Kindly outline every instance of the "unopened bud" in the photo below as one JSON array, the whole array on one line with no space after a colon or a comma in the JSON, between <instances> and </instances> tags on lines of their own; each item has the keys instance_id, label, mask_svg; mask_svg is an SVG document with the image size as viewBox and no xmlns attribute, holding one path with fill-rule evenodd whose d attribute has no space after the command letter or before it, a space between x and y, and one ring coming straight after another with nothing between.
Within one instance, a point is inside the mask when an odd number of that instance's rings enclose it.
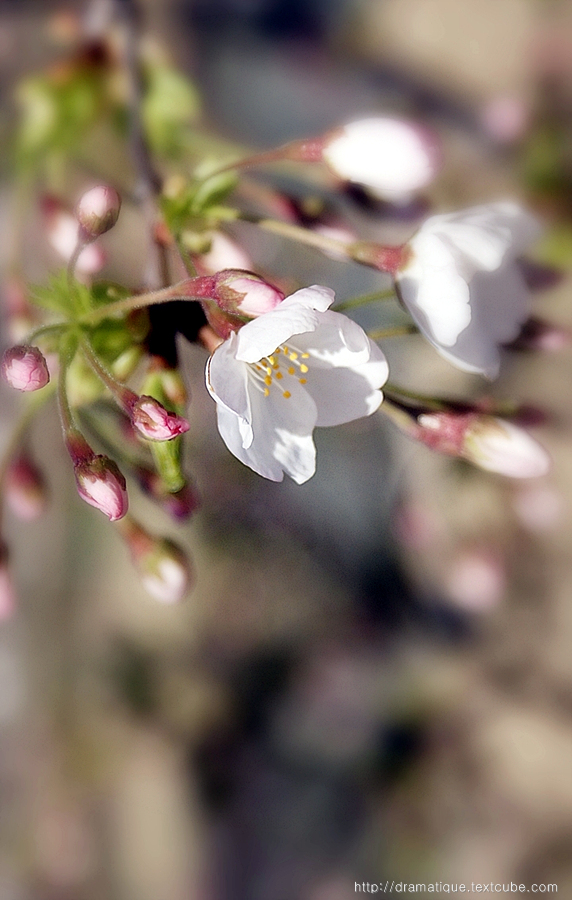
<instances>
[{"instance_id":1,"label":"unopened bud","mask_svg":"<svg viewBox=\"0 0 572 900\"><path fill-rule=\"evenodd\" d=\"M39 349L33 346L20 345L9 348L4 354L2 362L2 373L5 380L14 388L21 391L34 391L44 387L51 380L45 358Z\"/></svg>"},{"instance_id":2,"label":"unopened bud","mask_svg":"<svg viewBox=\"0 0 572 900\"><path fill-rule=\"evenodd\" d=\"M443 157L438 139L430 130L414 122L390 117L376 117L353 122L333 132L324 139L322 159L334 174L347 181L363 185L371 190L376 196L393 200L405 197L429 184L438 172Z\"/></svg>"},{"instance_id":3,"label":"unopened bud","mask_svg":"<svg viewBox=\"0 0 572 900\"><path fill-rule=\"evenodd\" d=\"M21 453L10 464L7 469L5 486L6 492L6 498L10 507L16 516L25 521L32 521L38 518L45 509L46 501L46 487L44 477L38 468L28 455Z\"/></svg>"},{"instance_id":4,"label":"unopened bud","mask_svg":"<svg viewBox=\"0 0 572 900\"><path fill-rule=\"evenodd\" d=\"M181 548L171 540L152 536L130 518L123 523L122 531L130 550L133 562L139 573L145 588L156 599L167 604L174 604L181 601L189 589L193 581L193 574L189 558Z\"/></svg>"},{"instance_id":5,"label":"unopened bud","mask_svg":"<svg viewBox=\"0 0 572 900\"><path fill-rule=\"evenodd\" d=\"M126 488L126 481L115 462L105 456L99 455L94 455L90 458L81 460L75 464L74 469L78 493L88 504L100 510L112 521L120 520L128 511L128 500Z\"/></svg>"},{"instance_id":6,"label":"unopened bud","mask_svg":"<svg viewBox=\"0 0 572 900\"><path fill-rule=\"evenodd\" d=\"M283 292L254 273L240 270L224 270L216 274L215 299L219 307L224 311L235 315L253 318L273 310L284 300L285 296Z\"/></svg>"},{"instance_id":7,"label":"unopened bud","mask_svg":"<svg viewBox=\"0 0 572 900\"><path fill-rule=\"evenodd\" d=\"M512 423L497 417L472 413L431 412L424 413L417 418L417 437L427 445L441 452L463 458L482 469L515 478L530 478L545 475L550 467L550 459L544 448L525 431Z\"/></svg>"},{"instance_id":8,"label":"unopened bud","mask_svg":"<svg viewBox=\"0 0 572 900\"><path fill-rule=\"evenodd\" d=\"M455 409L453 405L441 409L416 406L393 397L387 398L381 408L403 432L434 450L443 454L464 459L485 470L515 478L530 478L544 476L550 468L551 462L547 451L523 429L499 417L478 412L474 406Z\"/></svg>"},{"instance_id":9,"label":"unopened bud","mask_svg":"<svg viewBox=\"0 0 572 900\"><path fill-rule=\"evenodd\" d=\"M99 185L86 192L81 198L76 208L76 216L79 223L79 237L82 243L90 243L112 228L117 221L121 206L121 199L118 193L113 188L103 185Z\"/></svg>"},{"instance_id":10,"label":"unopened bud","mask_svg":"<svg viewBox=\"0 0 572 900\"><path fill-rule=\"evenodd\" d=\"M512 423L495 417L477 416L466 430L463 452L463 457L483 469L515 478L531 478L546 475L551 466L551 460L545 449L525 431Z\"/></svg>"},{"instance_id":11,"label":"unopened bud","mask_svg":"<svg viewBox=\"0 0 572 900\"><path fill-rule=\"evenodd\" d=\"M184 418L168 410L158 401L152 397L144 395L137 399L131 409L131 420L134 427L145 439L155 441L168 441L188 431L190 425Z\"/></svg>"},{"instance_id":12,"label":"unopened bud","mask_svg":"<svg viewBox=\"0 0 572 900\"><path fill-rule=\"evenodd\" d=\"M200 299L209 324L224 341L234 332L238 331L248 320L275 309L285 298L285 294L256 274L248 271L227 269L213 275L188 280L196 298Z\"/></svg>"}]
</instances>

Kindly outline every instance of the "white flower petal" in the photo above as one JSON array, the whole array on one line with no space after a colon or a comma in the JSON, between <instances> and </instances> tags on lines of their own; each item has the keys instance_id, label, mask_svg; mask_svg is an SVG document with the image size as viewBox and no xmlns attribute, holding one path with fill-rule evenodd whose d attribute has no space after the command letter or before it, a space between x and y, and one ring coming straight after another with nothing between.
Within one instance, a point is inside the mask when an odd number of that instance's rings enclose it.
<instances>
[{"instance_id":1,"label":"white flower petal","mask_svg":"<svg viewBox=\"0 0 572 900\"><path fill-rule=\"evenodd\" d=\"M380 388L388 378L388 364L380 348L369 339L358 325L346 317L333 312L323 313L321 326L313 333L297 337L296 346L309 353L306 389L314 399L318 411L317 426L332 426L370 415L378 408L382 400Z\"/></svg>"},{"instance_id":2,"label":"white flower petal","mask_svg":"<svg viewBox=\"0 0 572 900\"><path fill-rule=\"evenodd\" d=\"M221 405L225 407L237 417L242 442L247 446L252 442L251 410L247 384L248 369L236 359L237 334L232 334L229 339L222 344L216 349L207 362L206 373L206 384L210 394Z\"/></svg>"},{"instance_id":3,"label":"white flower petal","mask_svg":"<svg viewBox=\"0 0 572 900\"><path fill-rule=\"evenodd\" d=\"M414 256L408 266L398 276L399 289L403 302L416 323L432 342L437 345L451 346L471 321L470 296L468 283L457 270L453 256L434 235L419 235L412 243Z\"/></svg>"},{"instance_id":4,"label":"white flower petal","mask_svg":"<svg viewBox=\"0 0 572 900\"><path fill-rule=\"evenodd\" d=\"M514 260L539 233L539 226L535 219L515 204L507 202L482 206L428 219L410 242L412 256L403 270L397 274L399 292L404 304L423 333L443 357L462 369L495 377L500 365L499 345L514 338L528 313L529 297L527 288Z\"/></svg>"},{"instance_id":5,"label":"white flower petal","mask_svg":"<svg viewBox=\"0 0 572 900\"><path fill-rule=\"evenodd\" d=\"M308 393L297 382L291 385L291 397L285 398L278 386L274 386L267 397L255 388L251 393L253 438L249 446L245 447L240 435L239 420L223 407L218 407L218 420L219 430L227 446L240 460L262 476L274 481L281 481L285 472L299 484L311 478L315 470L315 448L312 438L312 433L317 417L316 405Z\"/></svg>"},{"instance_id":6,"label":"white flower petal","mask_svg":"<svg viewBox=\"0 0 572 900\"><path fill-rule=\"evenodd\" d=\"M248 323L238 333L238 343L236 358L244 362L253 363L274 352L277 347L288 341L292 335L313 331L317 326L320 320L317 313L328 309L335 299L334 292L327 288L319 286L314 286L299 291L287 298L274 309Z\"/></svg>"},{"instance_id":7,"label":"white flower petal","mask_svg":"<svg viewBox=\"0 0 572 900\"><path fill-rule=\"evenodd\" d=\"M439 353L463 370L483 374L490 378L497 377L500 366L500 354L498 346L513 340L517 336L521 325L528 315L528 293L522 274L516 265L507 262L492 278L485 273L477 273L470 283L472 317L468 327L460 333L455 343L446 349L439 347Z\"/></svg>"},{"instance_id":8,"label":"white flower petal","mask_svg":"<svg viewBox=\"0 0 572 900\"><path fill-rule=\"evenodd\" d=\"M485 269L491 271L498 268L507 253L513 258L518 255L540 235L540 226L536 219L516 204L509 202L500 202L471 208L454 213L432 217L422 226L423 230L430 231L448 242L452 250L472 263L476 269Z\"/></svg>"},{"instance_id":9,"label":"white flower petal","mask_svg":"<svg viewBox=\"0 0 572 900\"><path fill-rule=\"evenodd\" d=\"M335 173L345 179L365 185L382 197L399 198L423 187L433 179L439 166L441 153L434 136L427 130L413 122L387 117L378 117L361 120L348 124L328 142L323 151L323 159Z\"/></svg>"}]
</instances>

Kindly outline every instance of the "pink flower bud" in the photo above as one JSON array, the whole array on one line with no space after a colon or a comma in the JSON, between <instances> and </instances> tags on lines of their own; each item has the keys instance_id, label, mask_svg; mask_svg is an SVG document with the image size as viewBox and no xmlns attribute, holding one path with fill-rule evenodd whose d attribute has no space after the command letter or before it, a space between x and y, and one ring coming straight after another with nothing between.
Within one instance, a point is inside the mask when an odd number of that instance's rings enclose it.
<instances>
[{"instance_id":1,"label":"pink flower bud","mask_svg":"<svg viewBox=\"0 0 572 900\"><path fill-rule=\"evenodd\" d=\"M158 540L152 553L138 561L138 566L144 586L149 593L158 600L164 603L173 604L181 601L189 589L192 579L192 574L188 558L182 550L174 543L168 540Z\"/></svg>"},{"instance_id":2,"label":"pink flower bud","mask_svg":"<svg viewBox=\"0 0 572 900\"><path fill-rule=\"evenodd\" d=\"M141 577L143 585L152 596L163 603L172 604L180 602L189 589L194 579L190 562L187 556L179 546L170 540L152 536L131 519L126 519L122 526L122 533L129 547L133 562Z\"/></svg>"},{"instance_id":3,"label":"pink flower bud","mask_svg":"<svg viewBox=\"0 0 572 900\"><path fill-rule=\"evenodd\" d=\"M429 412L421 414L417 419L417 437L432 448L449 455L459 456L485 470L515 478L530 478L545 475L550 467L550 459L545 449L525 431L512 423L497 417L473 413Z\"/></svg>"},{"instance_id":4,"label":"pink flower bud","mask_svg":"<svg viewBox=\"0 0 572 900\"><path fill-rule=\"evenodd\" d=\"M120 520L128 511L128 500L125 479L116 464L106 456L94 455L90 458L81 459L75 463L74 470L78 492L87 503L100 510L112 521Z\"/></svg>"},{"instance_id":5,"label":"pink flower bud","mask_svg":"<svg viewBox=\"0 0 572 900\"><path fill-rule=\"evenodd\" d=\"M4 354L2 362L2 373L5 380L14 388L21 391L34 391L44 387L49 382L50 378L45 358L37 347L20 345L8 349Z\"/></svg>"},{"instance_id":6,"label":"pink flower bud","mask_svg":"<svg viewBox=\"0 0 572 900\"><path fill-rule=\"evenodd\" d=\"M414 122L390 117L376 117L353 122L325 137L322 153L323 160L333 173L345 180L363 185L381 198L393 200L407 197L433 180L441 165L442 153L438 139L431 131Z\"/></svg>"},{"instance_id":7,"label":"pink flower bud","mask_svg":"<svg viewBox=\"0 0 572 900\"><path fill-rule=\"evenodd\" d=\"M190 424L182 417L165 409L154 397L143 395L136 400L131 409L131 418L133 426L144 438L154 441L168 441L188 431Z\"/></svg>"},{"instance_id":8,"label":"pink flower bud","mask_svg":"<svg viewBox=\"0 0 572 900\"><path fill-rule=\"evenodd\" d=\"M46 489L44 477L36 465L26 454L22 453L11 462L6 473L6 497L9 505L16 516L25 521L32 521L38 518L44 510L46 503Z\"/></svg>"},{"instance_id":9,"label":"pink flower bud","mask_svg":"<svg viewBox=\"0 0 572 900\"><path fill-rule=\"evenodd\" d=\"M223 270L216 275L215 300L221 309L232 314L253 318L275 309L285 299L285 294L277 288L255 274L250 272L239 270Z\"/></svg>"},{"instance_id":10,"label":"pink flower bud","mask_svg":"<svg viewBox=\"0 0 572 900\"><path fill-rule=\"evenodd\" d=\"M84 243L90 243L113 227L118 219L121 206L121 199L118 193L113 188L103 185L99 185L86 192L81 198L76 208L76 216L79 223L79 238Z\"/></svg>"}]
</instances>

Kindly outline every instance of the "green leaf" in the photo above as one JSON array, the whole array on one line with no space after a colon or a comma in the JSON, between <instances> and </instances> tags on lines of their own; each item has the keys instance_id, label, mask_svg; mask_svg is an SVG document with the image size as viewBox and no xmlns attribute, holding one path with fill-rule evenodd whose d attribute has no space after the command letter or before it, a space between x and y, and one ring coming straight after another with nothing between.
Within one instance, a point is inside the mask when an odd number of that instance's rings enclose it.
<instances>
[{"instance_id":1,"label":"green leaf","mask_svg":"<svg viewBox=\"0 0 572 900\"><path fill-rule=\"evenodd\" d=\"M146 76L147 84L142 106L143 121L152 150L156 153L170 157L178 157L188 144L188 126L197 116L199 109L198 95L192 83L176 70L163 65L153 65L147 67Z\"/></svg>"},{"instance_id":2,"label":"green leaf","mask_svg":"<svg viewBox=\"0 0 572 900\"><path fill-rule=\"evenodd\" d=\"M91 288L91 301L94 308L102 306L124 299L130 295L129 291L125 286L108 281L100 281L93 284Z\"/></svg>"},{"instance_id":3,"label":"green leaf","mask_svg":"<svg viewBox=\"0 0 572 900\"><path fill-rule=\"evenodd\" d=\"M30 298L33 303L45 309L69 315L74 309L74 304L70 289L66 270L64 269L52 275L49 279L46 285L32 285L30 289ZM84 291L88 290L85 286L81 285Z\"/></svg>"},{"instance_id":4,"label":"green leaf","mask_svg":"<svg viewBox=\"0 0 572 900\"><path fill-rule=\"evenodd\" d=\"M235 172L230 171L216 174L208 178L199 185L192 199L191 210L195 213L201 213L208 209L221 203L235 188L238 182L238 178Z\"/></svg>"}]
</instances>

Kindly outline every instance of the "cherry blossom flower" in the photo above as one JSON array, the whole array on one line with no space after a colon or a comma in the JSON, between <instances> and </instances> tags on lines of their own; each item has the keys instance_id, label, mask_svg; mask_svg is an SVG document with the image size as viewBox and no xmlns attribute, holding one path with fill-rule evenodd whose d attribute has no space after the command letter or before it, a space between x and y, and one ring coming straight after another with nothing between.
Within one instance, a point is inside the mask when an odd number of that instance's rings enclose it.
<instances>
[{"instance_id":1,"label":"cherry blossom flower","mask_svg":"<svg viewBox=\"0 0 572 900\"><path fill-rule=\"evenodd\" d=\"M245 464L264 477L280 482L285 472L297 483L304 483L314 474L316 452L312 437L313 427L336 425L369 415L379 407L382 399L380 388L387 380L388 368L384 355L355 322L329 309L334 300L334 292L319 285L297 291L274 309L249 322L220 345L208 360L206 375L207 388L217 403L218 428L229 450Z\"/></svg>"},{"instance_id":2,"label":"cherry blossom flower","mask_svg":"<svg viewBox=\"0 0 572 900\"><path fill-rule=\"evenodd\" d=\"M529 294L522 274L515 260L539 234L538 222L529 214L512 202L500 202L429 218L404 249L403 260L396 274L396 282L402 301L424 335L444 358L465 371L496 377L500 366L499 346L515 338L529 311Z\"/></svg>"},{"instance_id":3,"label":"cherry blossom flower","mask_svg":"<svg viewBox=\"0 0 572 900\"><path fill-rule=\"evenodd\" d=\"M346 180L364 185L381 198L392 200L400 200L423 187L433 180L441 164L441 151L437 138L429 130L414 122L390 117L373 117L350 123L332 134L323 147L322 158L332 171Z\"/></svg>"}]
</instances>

